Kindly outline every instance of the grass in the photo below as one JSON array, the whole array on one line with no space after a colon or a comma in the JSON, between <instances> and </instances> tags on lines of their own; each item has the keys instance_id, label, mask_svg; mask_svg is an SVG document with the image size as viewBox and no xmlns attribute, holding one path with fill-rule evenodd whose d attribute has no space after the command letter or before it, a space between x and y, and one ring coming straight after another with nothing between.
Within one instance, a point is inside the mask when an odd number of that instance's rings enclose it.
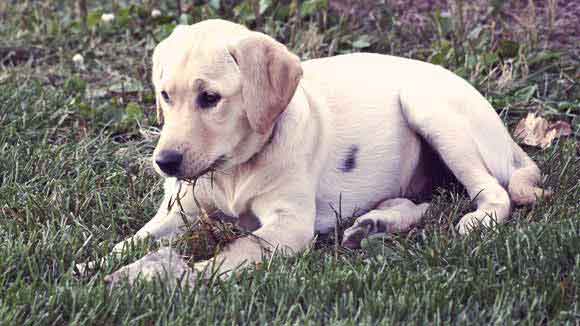
<instances>
[{"instance_id":1,"label":"grass","mask_svg":"<svg viewBox=\"0 0 580 326\"><path fill-rule=\"evenodd\" d=\"M300 324L396 324L475 323L576 324L580 323L580 196L578 46L557 31L573 28L565 24L571 8L553 1L520 5L498 1L489 6L486 1L455 1L416 2L412 8L396 0L389 5L344 7L346 1L304 1L262 1L265 10L257 16L250 2L223 1L220 9L206 4L180 8L183 14L178 18L175 2L158 2L162 17L150 18L151 1L141 4L89 2L86 31L73 15L71 1L27 2L23 4L0 3L0 324ZM470 202L458 184L434 191L433 206L421 224L408 233L364 241L363 250L349 251L336 246L332 235L296 257L278 257L224 280L211 280L194 288L166 288L155 282L141 282L111 290L102 282L105 275L148 252L149 243L139 243L121 257L108 260L101 270L87 278L74 278L74 263L105 257L114 243L137 231L155 212L162 184L146 160L154 148L156 129L150 84L148 79L150 55L156 42L166 36L177 21L193 21L216 16L229 18L276 36L304 58L363 50L408 56L441 64L470 80L494 105L507 125L511 127L529 111L538 111L551 120L562 119L572 123L574 134L544 150L525 148L545 172L544 185L556 191L553 197L534 206L517 208L506 225L460 238L451 226L470 209ZM99 21L100 13L116 10L116 18L111 24ZM71 58L77 53L84 55L84 65L75 65Z\"/></svg>"}]
</instances>

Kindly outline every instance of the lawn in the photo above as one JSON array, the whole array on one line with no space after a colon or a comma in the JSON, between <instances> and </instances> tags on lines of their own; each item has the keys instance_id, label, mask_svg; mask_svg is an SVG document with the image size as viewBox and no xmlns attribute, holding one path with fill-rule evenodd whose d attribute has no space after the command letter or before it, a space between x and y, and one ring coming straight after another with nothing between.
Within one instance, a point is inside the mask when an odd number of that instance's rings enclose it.
<instances>
[{"instance_id":1,"label":"lawn","mask_svg":"<svg viewBox=\"0 0 580 326\"><path fill-rule=\"evenodd\" d=\"M7 0L0 4L0 325L77 324L326 324L330 325L460 323L580 324L580 63L580 6L572 1L426 1L327 1L323 0L291 1L88 1L86 13L71 0L21 1ZM361 250L351 251L340 247L333 235L317 241L312 248L295 257L278 257L227 278L201 282L192 288L168 288L157 282L140 282L111 289L102 281L105 275L145 254L152 243L138 243L121 257L108 259L101 269L82 277L75 277L74 264L105 257L115 243L136 232L155 212L161 194L161 181L148 162L158 133L150 74L150 57L155 44L168 35L177 23L190 23L217 16L240 22L277 38L304 59L343 53L365 51L399 55L438 63L467 79L488 98L512 133L518 121L533 111L550 121L563 121L571 125L572 135L554 140L548 148L523 146L544 172L543 186L554 190L554 196L531 207L516 207L508 224L460 237L452 226L472 207L469 198L457 183L434 190L433 203L422 223L409 232L365 241ZM112 20L101 19L107 13L115 13Z\"/></svg>"}]
</instances>

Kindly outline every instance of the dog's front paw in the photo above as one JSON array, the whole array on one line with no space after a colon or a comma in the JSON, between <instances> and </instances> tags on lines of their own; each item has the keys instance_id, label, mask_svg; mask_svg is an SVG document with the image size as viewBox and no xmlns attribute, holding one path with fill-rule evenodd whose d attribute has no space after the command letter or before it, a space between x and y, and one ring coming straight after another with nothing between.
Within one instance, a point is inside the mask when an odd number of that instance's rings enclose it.
<instances>
[{"instance_id":1,"label":"dog's front paw","mask_svg":"<svg viewBox=\"0 0 580 326\"><path fill-rule=\"evenodd\" d=\"M465 235L478 228L485 227L489 228L496 224L493 218L487 213L483 211L474 211L476 212L469 213L462 217L456 227L457 231L462 235Z\"/></svg>"},{"instance_id":2,"label":"dog's front paw","mask_svg":"<svg viewBox=\"0 0 580 326\"><path fill-rule=\"evenodd\" d=\"M361 241L369 236L373 229L373 221L366 219L362 220L357 220L354 225L344 231L342 246L346 248L353 249L357 249L361 247Z\"/></svg>"},{"instance_id":3,"label":"dog's front paw","mask_svg":"<svg viewBox=\"0 0 580 326\"><path fill-rule=\"evenodd\" d=\"M196 273L187 265L182 256L170 247L164 247L155 252L150 253L137 261L121 268L115 272L105 277L105 281L112 287L119 285L123 281L128 281L130 285L137 279L151 280L158 278L163 281L172 286L179 281L192 285L194 285Z\"/></svg>"},{"instance_id":4,"label":"dog's front paw","mask_svg":"<svg viewBox=\"0 0 580 326\"><path fill-rule=\"evenodd\" d=\"M88 275L90 272L95 270L99 267L100 263L99 261L88 261L90 262L80 263L76 264L74 268L74 276L78 278Z\"/></svg>"}]
</instances>

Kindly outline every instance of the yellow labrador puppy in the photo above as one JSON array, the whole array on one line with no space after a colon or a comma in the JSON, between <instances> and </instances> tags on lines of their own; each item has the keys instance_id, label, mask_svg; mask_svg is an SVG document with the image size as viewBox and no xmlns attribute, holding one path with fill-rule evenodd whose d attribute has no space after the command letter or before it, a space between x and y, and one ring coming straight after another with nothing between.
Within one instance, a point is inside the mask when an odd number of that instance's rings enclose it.
<instances>
[{"instance_id":1,"label":"yellow labrador puppy","mask_svg":"<svg viewBox=\"0 0 580 326\"><path fill-rule=\"evenodd\" d=\"M165 179L165 197L157 214L133 237L117 245L113 251L121 251L129 240L147 237L162 239L182 234L184 221L176 206L168 212L169 201L176 196L182 180L199 177L211 170L216 171L212 180L201 178L195 189L196 200L208 212L218 210L243 222L247 216L254 216L259 223L253 232L255 237L239 238L212 260L196 264L195 269L201 270L211 265L220 272L231 270L245 263L261 260L264 253L274 251L297 252L307 247L316 233L327 233L335 226L336 218L332 207L339 208L345 216L356 215L358 220L345 232L343 245L355 248L363 238L373 234L404 231L419 221L429 205L425 203L417 204L407 199L428 190L432 177L438 172L431 154L435 152L466 189L476 204L476 210L462 217L456 228L463 234L476 226L503 222L508 218L512 204L530 204L545 193L538 186L540 170L510 136L492 107L469 83L444 68L424 62L378 54L351 54L302 62L283 45L267 35L251 31L240 25L221 20L207 20L191 26L178 26L171 35L157 46L153 55L153 81L156 91L158 113L165 123L153 157L156 169ZM195 274L172 249L166 247L108 276L108 280L114 283L126 277L133 279L140 275L148 279L162 274L172 279L183 277L192 282ZM190 187L182 187L182 207L193 220L199 212Z\"/></svg>"}]
</instances>

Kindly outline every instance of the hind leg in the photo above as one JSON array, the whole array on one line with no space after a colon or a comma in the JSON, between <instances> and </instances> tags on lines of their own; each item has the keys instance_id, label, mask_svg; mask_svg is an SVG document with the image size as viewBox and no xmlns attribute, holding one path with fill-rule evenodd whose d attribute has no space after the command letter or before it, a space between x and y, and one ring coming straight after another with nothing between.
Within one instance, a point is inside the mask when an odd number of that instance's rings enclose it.
<instances>
[{"instance_id":1,"label":"hind leg","mask_svg":"<svg viewBox=\"0 0 580 326\"><path fill-rule=\"evenodd\" d=\"M447 166L466 189L478 209L462 217L458 225L458 231L463 234L480 224L490 226L495 222L499 224L505 221L510 214L511 204L510 197L500 182L506 186L514 168L513 163L514 154L512 146L513 142L502 123L489 104L478 94L471 90L460 87L458 94L465 97L461 99L450 96L453 101L430 98L431 103L425 102L425 98L416 97L404 100L403 113L411 128L423 137L439 154Z\"/></svg>"},{"instance_id":2,"label":"hind leg","mask_svg":"<svg viewBox=\"0 0 580 326\"><path fill-rule=\"evenodd\" d=\"M446 126L446 130L431 134L429 141L434 148L440 155L444 162L466 189L470 197L475 203L477 207L475 211L463 216L457 227L460 234L465 234L478 225L490 226L494 223L501 224L508 218L511 208L511 201L507 192L499 182L497 177L491 174L479 148L479 140L471 138L475 135L470 134L469 130L463 130L461 124L457 126ZM507 160L513 154L508 151L494 153L490 160Z\"/></svg>"},{"instance_id":3,"label":"hind leg","mask_svg":"<svg viewBox=\"0 0 580 326\"><path fill-rule=\"evenodd\" d=\"M466 234L473 229L480 226L491 227L495 224L503 223L508 217L511 209L510 204L510 197L506 191L491 175L489 182L485 184L483 183L473 187L470 192L470 197L475 200L478 209L463 216L457 225L457 229L460 234ZM475 196L471 195L472 192L477 192Z\"/></svg>"},{"instance_id":4,"label":"hind leg","mask_svg":"<svg viewBox=\"0 0 580 326\"><path fill-rule=\"evenodd\" d=\"M359 217L355 222L353 226L345 230L342 245L348 248L359 248L361 240L373 234L382 234L390 232L402 232L407 230L413 225L419 222L421 218L429 206L429 204L425 203L417 205L408 199L400 198L385 200L375 209Z\"/></svg>"},{"instance_id":5,"label":"hind leg","mask_svg":"<svg viewBox=\"0 0 580 326\"><path fill-rule=\"evenodd\" d=\"M484 154L480 150L481 140L472 138L477 135L471 134L469 130L462 129L463 124L456 126L446 126L447 129L431 134L430 143L440 155L444 162L466 189L470 197L475 203L477 207L475 211L463 216L457 227L460 234L465 234L478 225L490 226L494 223L501 224L508 218L511 208L511 201L507 192L499 182L498 177L491 174L490 169L483 158ZM492 165L505 160L507 163L513 154L509 151L498 150L497 154L493 152L487 161L496 160Z\"/></svg>"}]
</instances>

